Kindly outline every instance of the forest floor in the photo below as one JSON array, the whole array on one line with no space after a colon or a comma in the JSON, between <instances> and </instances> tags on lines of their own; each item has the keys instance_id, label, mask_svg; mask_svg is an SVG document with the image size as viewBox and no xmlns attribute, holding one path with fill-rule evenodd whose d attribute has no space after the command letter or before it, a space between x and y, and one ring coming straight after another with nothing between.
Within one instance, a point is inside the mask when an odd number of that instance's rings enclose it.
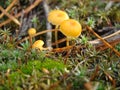
<instances>
[{"instance_id":1,"label":"forest floor","mask_svg":"<svg viewBox=\"0 0 120 90\"><path fill-rule=\"evenodd\" d=\"M64 0L43 0L45 1L39 0L9 0L7 1L1 1L0 4L0 90L119 90L120 88L120 34L120 1L118 0L68 0L70 1ZM69 46L67 42L68 38L61 30L61 24L56 29L56 26L49 23L48 16L52 10L59 10L63 11L67 13L70 19L77 21L82 27L79 37L70 39L69 42ZM38 40L42 40L42 45L38 48L33 48L33 43ZM58 33L58 39L59 40L55 41L55 34L56 30ZM71 29L71 28L67 27L69 34ZM54 16L52 19L53 20L57 19ZM29 33L29 31L31 28L33 31ZM75 31L73 31L71 35L75 33ZM29 34L32 33L32 35Z\"/></svg>"}]
</instances>

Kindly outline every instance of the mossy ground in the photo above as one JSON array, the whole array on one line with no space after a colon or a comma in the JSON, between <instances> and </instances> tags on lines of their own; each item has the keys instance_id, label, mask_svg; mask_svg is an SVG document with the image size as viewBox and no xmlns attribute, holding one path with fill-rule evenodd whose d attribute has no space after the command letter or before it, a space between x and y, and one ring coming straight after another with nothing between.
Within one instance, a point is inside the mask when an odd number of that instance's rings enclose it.
<instances>
[{"instance_id":1,"label":"mossy ground","mask_svg":"<svg viewBox=\"0 0 120 90\"><path fill-rule=\"evenodd\" d=\"M82 35L77 39L74 41L77 43L76 46L66 51L55 53L56 52L46 51L40 51L32 49L28 49L30 48L30 44L28 40L25 41L17 45L17 41L16 37L12 36L13 29L16 28L16 29L20 27L15 26L11 23L1 28L0 33L0 90L91 90L90 87L94 90L119 90L120 88L120 60L118 56L110 49L108 49L101 51L97 51L95 47L93 45L89 44L89 40L97 39L96 38L96 37L86 29L86 24L90 26L96 31L105 27L115 27L119 28L120 26L120 14L119 10L120 6L119 2L114 2L114 4L107 10L105 10L106 4L107 6L108 1L94 0L68 0L70 1L64 0L48 0L48 4L50 5L50 9L55 9L55 7L59 9L65 10L69 15L71 19L72 18L75 19L81 23L83 30ZM43 25L41 27L38 25L39 30L41 30L45 29L45 23L43 19L39 24ZM4 5L5 2L3 0L0 4L1 6L6 7L9 5L11 0ZM116 50L120 51L120 44L115 45ZM20 0L20 2L29 3L29 1L27 0ZM24 5L20 4L22 8L26 8L28 4ZM37 25L38 17L37 15L34 24ZM6 18L6 17L3 17L1 22L7 19ZM37 8L37 10L41 11L41 8ZM79 44L82 48L78 48ZM65 61L66 59L66 63L65 65ZM36 39L39 38L38 36Z\"/></svg>"}]
</instances>

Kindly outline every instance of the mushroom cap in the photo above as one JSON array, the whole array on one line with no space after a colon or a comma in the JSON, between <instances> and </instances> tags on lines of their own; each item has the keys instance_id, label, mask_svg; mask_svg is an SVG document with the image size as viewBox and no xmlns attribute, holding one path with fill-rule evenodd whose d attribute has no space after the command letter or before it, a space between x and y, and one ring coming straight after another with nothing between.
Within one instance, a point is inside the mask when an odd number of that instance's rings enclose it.
<instances>
[{"instance_id":1,"label":"mushroom cap","mask_svg":"<svg viewBox=\"0 0 120 90\"><path fill-rule=\"evenodd\" d=\"M61 10L51 10L53 11L49 12L48 17L48 21L54 25L60 25L62 21L63 22L65 20L69 19L69 17L67 13Z\"/></svg>"},{"instance_id":2,"label":"mushroom cap","mask_svg":"<svg viewBox=\"0 0 120 90\"><path fill-rule=\"evenodd\" d=\"M28 31L28 33L30 36L35 34L36 33L36 29L34 28L30 28Z\"/></svg>"},{"instance_id":3,"label":"mushroom cap","mask_svg":"<svg viewBox=\"0 0 120 90\"><path fill-rule=\"evenodd\" d=\"M81 24L77 21L73 19L69 19L64 21L63 21L60 26L60 31L66 36L70 38L75 38L79 36L81 34L82 28Z\"/></svg>"},{"instance_id":4,"label":"mushroom cap","mask_svg":"<svg viewBox=\"0 0 120 90\"><path fill-rule=\"evenodd\" d=\"M33 43L32 48L34 48L42 50L43 48L44 42L42 40L38 40Z\"/></svg>"}]
</instances>

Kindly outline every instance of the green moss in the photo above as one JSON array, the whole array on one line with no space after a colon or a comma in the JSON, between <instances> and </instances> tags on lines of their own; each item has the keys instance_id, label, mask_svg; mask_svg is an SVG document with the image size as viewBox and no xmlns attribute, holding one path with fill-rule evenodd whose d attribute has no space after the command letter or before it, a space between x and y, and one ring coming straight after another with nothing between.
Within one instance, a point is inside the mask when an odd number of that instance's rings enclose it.
<instances>
[{"instance_id":1,"label":"green moss","mask_svg":"<svg viewBox=\"0 0 120 90\"><path fill-rule=\"evenodd\" d=\"M23 65L21 68L21 71L26 74L31 74L33 70L33 68L38 69L36 70L40 70L41 66L41 61L35 60L33 61L28 61L28 63Z\"/></svg>"},{"instance_id":2,"label":"green moss","mask_svg":"<svg viewBox=\"0 0 120 90\"><path fill-rule=\"evenodd\" d=\"M0 88L0 90L9 90L8 87L5 87L1 85Z\"/></svg>"},{"instance_id":3,"label":"green moss","mask_svg":"<svg viewBox=\"0 0 120 90\"><path fill-rule=\"evenodd\" d=\"M116 44L116 48L119 52L120 50L120 42L117 46Z\"/></svg>"},{"instance_id":4,"label":"green moss","mask_svg":"<svg viewBox=\"0 0 120 90\"><path fill-rule=\"evenodd\" d=\"M12 72L9 76L9 77L11 81L12 86L16 87L17 86L21 84L21 78L23 75L19 72Z\"/></svg>"},{"instance_id":5,"label":"green moss","mask_svg":"<svg viewBox=\"0 0 120 90\"><path fill-rule=\"evenodd\" d=\"M0 71L7 71L7 69L14 70L16 70L18 67L17 62L13 60L9 60L6 64L5 62L0 63Z\"/></svg>"},{"instance_id":6,"label":"green moss","mask_svg":"<svg viewBox=\"0 0 120 90\"><path fill-rule=\"evenodd\" d=\"M40 70L43 68L45 68L49 70L54 69L62 71L64 70L65 66L62 62L53 60L51 59L46 58L44 61L38 60L29 61L26 66L25 63L21 68L21 70L23 73L30 74L32 73L33 69Z\"/></svg>"},{"instance_id":7,"label":"green moss","mask_svg":"<svg viewBox=\"0 0 120 90\"><path fill-rule=\"evenodd\" d=\"M62 70L66 67L65 66L62 62L49 59L47 59L47 60L43 62L42 67L44 67L48 69L48 70L56 68L58 70L64 71Z\"/></svg>"}]
</instances>

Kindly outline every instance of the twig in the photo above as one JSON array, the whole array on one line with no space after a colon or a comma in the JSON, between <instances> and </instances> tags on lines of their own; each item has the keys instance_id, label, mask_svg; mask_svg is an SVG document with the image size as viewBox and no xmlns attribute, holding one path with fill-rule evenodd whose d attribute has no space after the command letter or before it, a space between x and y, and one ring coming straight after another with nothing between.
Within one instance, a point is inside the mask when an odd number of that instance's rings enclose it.
<instances>
[{"instance_id":1,"label":"twig","mask_svg":"<svg viewBox=\"0 0 120 90\"><path fill-rule=\"evenodd\" d=\"M69 50L75 46L73 45L74 46L69 46L60 48L56 48L51 51L53 52L57 52L57 53Z\"/></svg>"},{"instance_id":2,"label":"twig","mask_svg":"<svg viewBox=\"0 0 120 90\"><path fill-rule=\"evenodd\" d=\"M120 2L120 0L109 0L115 2Z\"/></svg>"},{"instance_id":3,"label":"twig","mask_svg":"<svg viewBox=\"0 0 120 90\"><path fill-rule=\"evenodd\" d=\"M98 74L98 73L100 69L99 65L97 65L95 70L92 76L90 77L90 81L93 81Z\"/></svg>"},{"instance_id":4,"label":"twig","mask_svg":"<svg viewBox=\"0 0 120 90\"><path fill-rule=\"evenodd\" d=\"M110 74L104 71L105 74L112 83L112 84L115 89L116 83L115 81Z\"/></svg>"},{"instance_id":5,"label":"twig","mask_svg":"<svg viewBox=\"0 0 120 90\"><path fill-rule=\"evenodd\" d=\"M78 63L72 72L74 73L78 68L80 65L89 60L87 59L86 61L86 59Z\"/></svg>"},{"instance_id":6,"label":"twig","mask_svg":"<svg viewBox=\"0 0 120 90\"><path fill-rule=\"evenodd\" d=\"M17 1L18 0L13 0L13 1L5 10L6 12L10 10ZM4 15L4 14L3 12L0 16L1 19Z\"/></svg>"},{"instance_id":7,"label":"twig","mask_svg":"<svg viewBox=\"0 0 120 90\"><path fill-rule=\"evenodd\" d=\"M99 44L101 45L96 45L96 47L94 47L98 50L104 50L108 48L109 47L107 47L103 44ZM110 45L114 46L119 43L120 43L120 38L117 39L108 43L110 43Z\"/></svg>"},{"instance_id":8,"label":"twig","mask_svg":"<svg viewBox=\"0 0 120 90\"><path fill-rule=\"evenodd\" d=\"M102 38L105 39L106 39L114 36L120 33L120 30L118 30L118 31L105 37Z\"/></svg>"},{"instance_id":9,"label":"twig","mask_svg":"<svg viewBox=\"0 0 120 90\"><path fill-rule=\"evenodd\" d=\"M120 33L120 30L118 30L118 31L107 36L103 37L103 39L107 39L116 35ZM97 39L95 40L88 42L93 44L94 43L99 43L99 39Z\"/></svg>"},{"instance_id":10,"label":"twig","mask_svg":"<svg viewBox=\"0 0 120 90\"><path fill-rule=\"evenodd\" d=\"M56 44L56 42L52 43L52 46L56 46L55 45L63 42L66 41L66 38L64 38L59 40L58 40Z\"/></svg>"},{"instance_id":11,"label":"twig","mask_svg":"<svg viewBox=\"0 0 120 90\"><path fill-rule=\"evenodd\" d=\"M106 11L110 9L114 3L113 1L109 1L106 6L105 9Z\"/></svg>"},{"instance_id":12,"label":"twig","mask_svg":"<svg viewBox=\"0 0 120 90\"><path fill-rule=\"evenodd\" d=\"M39 32L32 36L34 37L48 32L52 32L56 30L54 29L50 30L46 30ZM27 37L26 37L16 43L18 44L30 38L29 37L28 35Z\"/></svg>"},{"instance_id":13,"label":"twig","mask_svg":"<svg viewBox=\"0 0 120 90\"><path fill-rule=\"evenodd\" d=\"M19 21L14 17L8 13L0 6L0 10L7 16L10 18L8 19L10 19L20 26L21 25Z\"/></svg>"},{"instance_id":14,"label":"twig","mask_svg":"<svg viewBox=\"0 0 120 90\"><path fill-rule=\"evenodd\" d=\"M51 86L47 89L50 90L55 90L56 87L59 86L60 82L61 83L71 75L68 73L64 73L59 81L56 82L50 85Z\"/></svg>"},{"instance_id":15,"label":"twig","mask_svg":"<svg viewBox=\"0 0 120 90\"><path fill-rule=\"evenodd\" d=\"M26 11L24 12L25 14L29 12L39 4L42 0L35 0L35 2L23 11ZM2 26L7 24L11 22L11 19L9 19L0 24L0 27L2 27ZM21 16L22 12L21 12L17 14L14 16L17 18Z\"/></svg>"},{"instance_id":16,"label":"twig","mask_svg":"<svg viewBox=\"0 0 120 90\"><path fill-rule=\"evenodd\" d=\"M119 57L120 55L120 53L114 48L106 41L102 38L96 33L93 31L91 27L87 26L87 29L90 31L97 37L107 46L113 50Z\"/></svg>"}]
</instances>

